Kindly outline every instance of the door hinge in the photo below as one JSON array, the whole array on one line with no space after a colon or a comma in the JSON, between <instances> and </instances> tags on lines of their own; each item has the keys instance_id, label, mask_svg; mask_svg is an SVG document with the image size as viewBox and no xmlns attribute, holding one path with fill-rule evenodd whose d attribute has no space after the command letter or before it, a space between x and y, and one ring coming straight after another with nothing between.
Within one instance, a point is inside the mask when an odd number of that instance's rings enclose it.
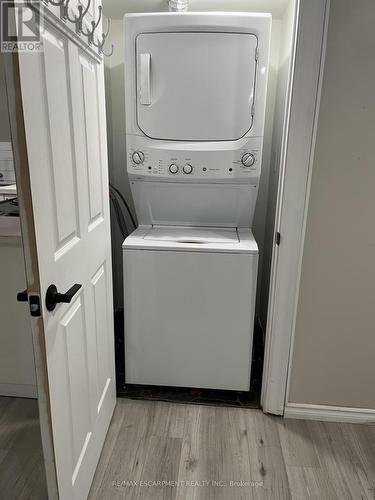
<instances>
[{"instance_id":1,"label":"door hinge","mask_svg":"<svg viewBox=\"0 0 375 500\"><path fill-rule=\"evenodd\" d=\"M251 110L251 116L254 117L255 113L255 105L256 104L252 103Z\"/></svg>"},{"instance_id":2,"label":"door hinge","mask_svg":"<svg viewBox=\"0 0 375 500\"><path fill-rule=\"evenodd\" d=\"M276 239L275 237L276 245L278 246L280 245L281 237L281 236L280 232L276 232Z\"/></svg>"},{"instance_id":3,"label":"door hinge","mask_svg":"<svg viewBox=\"0 0 375 500\"><path fill-rule=\"evenodd\" d=\"M259 56L259 51L258 46L255 50L255 61L258 62Z\"/></svg>"}]
</instances>

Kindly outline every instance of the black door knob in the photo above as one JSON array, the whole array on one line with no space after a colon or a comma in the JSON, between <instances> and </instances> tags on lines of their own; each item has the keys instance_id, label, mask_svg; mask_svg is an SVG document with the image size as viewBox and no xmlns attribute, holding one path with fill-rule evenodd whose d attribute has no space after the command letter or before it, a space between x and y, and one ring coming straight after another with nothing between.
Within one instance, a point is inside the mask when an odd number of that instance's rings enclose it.
<instances>
[{"instance_id":1,"label":"black door knob","mask_svg":"<svg viewBox=\"0 0 375 500\"><path fill-rule=\"evenodd\" d=\"M78 291L82 286L81 284L76 284L71 287L67 292L62 294L58 292L56 286L53 284L48 287L46 294L45 303L48 311L53 311L55 308L57 303L70 303L73 297Z\"/></svg>"}]
</instances>

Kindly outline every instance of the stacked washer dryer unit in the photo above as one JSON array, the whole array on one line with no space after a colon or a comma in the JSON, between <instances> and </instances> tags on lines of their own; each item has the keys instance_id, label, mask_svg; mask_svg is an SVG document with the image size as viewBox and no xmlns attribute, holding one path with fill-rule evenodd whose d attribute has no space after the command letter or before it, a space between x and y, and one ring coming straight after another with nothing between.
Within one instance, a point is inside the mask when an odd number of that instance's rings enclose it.
<instances>
[{"instance_id":1,"label":"stacked washer dryer unit","mask_svg":"<svg viewBox=\"0 0 375 500\"><path fill-rule=\"evenodd\" d=\"M190 13L129 14L124 19L126 55L125 59L127 168L139 226L124 242L125 358L126 383L249 391L258 257L258 249L251 230L261 170L262 149L271 18L270 14L230 13Z\"/></svg>"}]
</instances>

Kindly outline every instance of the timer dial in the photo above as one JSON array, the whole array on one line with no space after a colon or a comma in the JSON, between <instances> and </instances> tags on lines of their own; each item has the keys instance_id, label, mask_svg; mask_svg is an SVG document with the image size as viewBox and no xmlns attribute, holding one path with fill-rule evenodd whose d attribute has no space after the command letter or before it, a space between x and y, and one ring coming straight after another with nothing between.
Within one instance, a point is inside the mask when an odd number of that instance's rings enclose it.
<instances>
[{"instance_id":1,"label":"timer dial","mask_svg":"<svg viewBox=\"0 0 375 500\"><path fill-rule=\"evenodd\" d=\"M255 158L253 154L251 153L246 153L242 156L241 161L242 165L246 167L251 167L255 162Z\"/></svg>"},{"instance_id":2,"label":"timer dial","mask_svg":"<svg viewBox=\"0 0 375 500\"><path fill-rule=\"evenodd\" d=\"M143 152L141 151L135 151L132 155L132 159L134 163L138 165L143 163L145 159L145 156Z\"/></svg>"}]
</instances>

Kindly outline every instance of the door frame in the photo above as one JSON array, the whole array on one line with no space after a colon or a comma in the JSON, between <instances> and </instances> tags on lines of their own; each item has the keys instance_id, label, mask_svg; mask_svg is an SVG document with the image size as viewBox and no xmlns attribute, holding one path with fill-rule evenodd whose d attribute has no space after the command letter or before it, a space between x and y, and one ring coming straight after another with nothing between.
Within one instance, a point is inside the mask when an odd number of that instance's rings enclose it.
<instances>
[{"instance_id":1,"label":"door frame","mask_svg":"<svg viewBox=\"0 0 375 500\"><path fill-rule=\"evenodd\" d=\"M293 349L294 337L307 215L317 127L325 56L330 0L300 0L297 6L297 32L295 37L292 72L292 76L288 90L286 117L283 134L275 223L275 234L280 233L279 245L275 241L272 254L269 297L261 401L263 412L282 415L285 409L289 374Z\"/></svg>"}]
</instances>

